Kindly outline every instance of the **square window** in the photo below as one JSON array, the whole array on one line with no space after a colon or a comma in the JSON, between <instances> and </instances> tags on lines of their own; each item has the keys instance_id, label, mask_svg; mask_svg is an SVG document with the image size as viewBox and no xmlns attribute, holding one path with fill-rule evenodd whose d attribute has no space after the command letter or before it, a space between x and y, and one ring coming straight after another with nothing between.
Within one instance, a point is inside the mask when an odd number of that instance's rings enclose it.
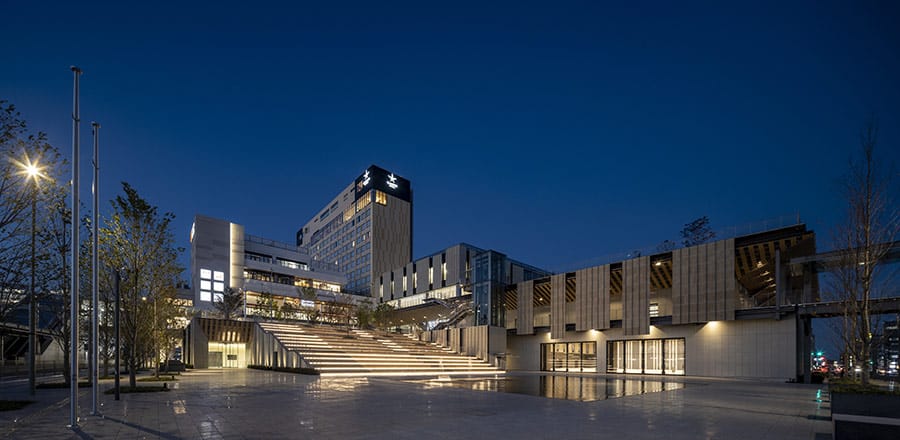
<instances>
[{"instance_id":1,"label":"square window","mask_svg":"<svg viewBox=\"0 0 900 440\"><path fill-rule=\"evenodd\" d=\"M201 291L200 294L200 300L208 302L211 301L211 292L207 291Z\"/></svg>"},{"instance_id":2,"label":"square window","mask_svg":"<svg viewBox=\"0 0 900 440\"><path fill-rule=\"evenodd\" d=\"M216 292L224 292L224 283L220 282L214 282L214 289L212 289Z\"/></svg>"},{"instance_id":3,"label":"square window","mask_svg":"<svg viewBox=\"0 0 900 440\"><path fill-rule=\"evenodd\" d=\"M211 285L211 281L205 280L201 280L201 290L205 290L207 291L212 289Z\"/></svg>"},{"instance_id":4,"label":"square window","mask_svg":"<svg viewBox=\"0 0 900 440\"><path fill-rule=\"evenodd\" d=\"M222 302L223 300L223 294L221 293L214 293L213 298L214 298L214 302Z\"/></svg>"},{"instance_id":5,"label":"square window","mask_svg":"<svg viewBox=\"0 0 900 440\"><path fill-rule=\"evenodd\" d=\"M214 274L214 280L217 281L224 281L224 273L220 271L215 271Z\"/></svg>"},{"instance_id":6,"label":"square window","mask_svg":"<svg viewBox=\"0 0 900 440\"><path fill-rule=\"evenodd\" d=\"M200 269L200 278L202 279L206 279L208 280L212 278L212 275L211 270L207 269Z\"/></svg>"}]
</instances>

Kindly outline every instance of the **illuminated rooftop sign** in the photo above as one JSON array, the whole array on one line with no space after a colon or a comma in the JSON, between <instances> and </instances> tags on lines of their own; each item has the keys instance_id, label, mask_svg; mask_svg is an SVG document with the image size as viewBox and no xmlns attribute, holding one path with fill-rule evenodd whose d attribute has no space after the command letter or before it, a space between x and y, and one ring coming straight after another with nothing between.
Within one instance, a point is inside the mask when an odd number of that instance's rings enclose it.
<instances>
[{"instance_id":1,"label":"illuminated rooftop sign","mask_svg":"<svg viewBox=\"0 0 900 440\"><path fill-rule=\"evenodd\" d=\"M408 202L412 199L410 183L408 180L393 173L372 164L355 180L355 199L359 199L373 190L379 190L387 194Z\"/></svg>"}]
</instances>

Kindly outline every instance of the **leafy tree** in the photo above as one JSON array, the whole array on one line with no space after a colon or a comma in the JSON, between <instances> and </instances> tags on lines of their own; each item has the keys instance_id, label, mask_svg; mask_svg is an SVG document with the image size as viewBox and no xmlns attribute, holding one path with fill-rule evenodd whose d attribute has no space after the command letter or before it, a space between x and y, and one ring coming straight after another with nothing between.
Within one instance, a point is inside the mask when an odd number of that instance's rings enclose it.
<instances>
[{"instance_id":1,"label":"leafy tree","mask_svg":"<svg viewBox=\"0 0 900 440\"><path fill-rule=\"evenodd\" d=\"M243 296L241 291L227 286L221 298L216 298L213 305L218 314L225 319L231 319L237 316L243 306Z\"/></svg>"},{"instance_id":2,"label":"leafy tree","mask_svg":"<svg viewBox=\"0 0 900 440\"><path fill-rule=\"evenodd\" d=\"M684 227L680 233L682 237L682 243L684 247L688 247L706 243L715 238L715 232L709 227L710 221L706 215L684 225Z\"/></svg>"},{"instance_id":3,"label":"leafy tree","mask_svg":"<svg viewBox=\"0 0 900 440\"><path fill-rule=\"evenodd\" d=\"M278 318L280 311L277 303L272 294L268 292L261 292L257 299L257 307L259 315L271 318Z\"/></svg>"},{"instance_id":4,"label":"leafy tree","mask_svg":"<svg viewBox=\"0 0 900 440\"><path fill-rule=\"evenodd\" d=\"M281 311L284 318L287 319L295 320L299 319L300 313L303 309L296 304L290 299L286 298L283 303L281 307Z\"/></svg>"},{"instance_id":5,"label":"leafy tree","mask_svg":"<svg viewBox=\"0 0 900 440\"><path fill-rule=\"evenodd\" d=\"M869 122L860 135L861 158L850 161L848 173L843 181L846 203L846 217L835 233L835 248L840 256L840 261L833 266L836 299L843 304L841 334L846 352L852 355L862 370L862 383L869 384L869 365L873 342L872 330L875 325L870 307L871 300L879 296L878 292L885 280L880 276L889 251L900 230L900 214L890 192L890 173L883 173L875 156L878 130L874 122Z\"/></svg>"},{"instance_id":6,"label":"leafy tree","mask_svg":"<svg viewBox=\"0 0 900 440\"><path fill-rule=\"evenodd\" d=\"M377 328L384 329L389 327L392 316L395 309L391 304L387 303L379 303L374 309L372 313L372 317L373 325Z\"/></svg>"},{"instance_id":7,"label":"leafy tree","mask_svg":"<svg viewBox=\"0 0 900 440\"><path fill-rule=\"evenodd\" d=\"M160 324L173 312L168 306L174 298L182 269L176 260L182 249L174 247L174 237L170 229L174 215L170 213L160 215L157 208L141 197L130 184L123 182L123 194L116 197L112 202L113 213L100 230L100 256L106 267L121 268L122 274L121 281L122 309L121 332L123 336L124 360L129 372L129 384L133 387L136 383L135 373L144 354L150 347L158 347Z\"/></svg>"},{"instance_id":8,"label":"leafy tree","mask_svg":"<svg viewBox=\"0 0 900 440\"><path fill-rule=\"evenodd\" d=\"M373 328L374 318L374 313L375 309L368 303L361 303L356 306L354 313L356 322L358 327L364 329L369 329Z\"/></svg>"},{"instance_id":9,"label":"leafy tree","mask_svg":"<svg viewBox=\"0 0 900 440\"><path fill-rule=\"evenodd\" d=\"M320 319L320 313L315 304L317 297L316 289L310 286L297 287L301 303L300 311L310 323L314 324ZM303 306L303 301L307 301L312 302L313 306Z\"/></svg>"}]
</instances>

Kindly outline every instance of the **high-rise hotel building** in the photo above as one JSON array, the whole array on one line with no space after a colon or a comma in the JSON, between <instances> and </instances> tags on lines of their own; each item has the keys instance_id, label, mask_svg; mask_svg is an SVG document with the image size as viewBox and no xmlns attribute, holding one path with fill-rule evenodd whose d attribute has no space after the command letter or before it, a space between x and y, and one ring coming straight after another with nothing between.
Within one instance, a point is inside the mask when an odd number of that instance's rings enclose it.
<instances>
[{"instance_id":1,"label":"high-rise hotel building","mask_svg":"<svg viewBox=\"0 0 900 440\"><path fill-rule=\"evenodd\" d=\"M372 164L297 232L297 245L307 247L312 259L336 266L347 278L344 291L371 297L377 290L372 287L381 274L411 262L412 250L412 192L409 180Z\"/></svg>"}]
</instances>

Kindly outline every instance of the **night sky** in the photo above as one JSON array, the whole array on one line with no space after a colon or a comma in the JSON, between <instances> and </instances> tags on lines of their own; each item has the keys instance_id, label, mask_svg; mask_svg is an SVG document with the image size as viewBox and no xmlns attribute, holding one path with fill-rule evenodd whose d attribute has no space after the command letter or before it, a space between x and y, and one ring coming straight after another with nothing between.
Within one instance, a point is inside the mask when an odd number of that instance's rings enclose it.
<instances>
[{"instance_id":1,"label":"night sky","mask_svg":"<svg viewBox=\"0 0 900 440\"><path fill-rule=\"evenodd\" d=\"M886 163L900 160L900 5L891 1L774 3L745 5L668 2L459 2L220 2L206 6L164 1L141 7L122 2L6 2L2 7L0 97L16 104L34 130L42 130L67 157L71 152L71 64L82 67L83 198L89 207L90 121L101 122L103 212L124 179L163 211L176 213L175 236L186 249L193 214L204 214L244 224L248 233L293 243L294 233L370 164L377 164L411 180L414 188L414 256L422 256L461 241L503 252L514 258L553 270L572 269L604 256L653 247L665 239L677 240L683 224L706 214L718 230L798 213L819 235L819 248L826 248L842 207L838 184L865 120L874 113L880 124L880 154Z\"/></svg>"}]
</instances>

